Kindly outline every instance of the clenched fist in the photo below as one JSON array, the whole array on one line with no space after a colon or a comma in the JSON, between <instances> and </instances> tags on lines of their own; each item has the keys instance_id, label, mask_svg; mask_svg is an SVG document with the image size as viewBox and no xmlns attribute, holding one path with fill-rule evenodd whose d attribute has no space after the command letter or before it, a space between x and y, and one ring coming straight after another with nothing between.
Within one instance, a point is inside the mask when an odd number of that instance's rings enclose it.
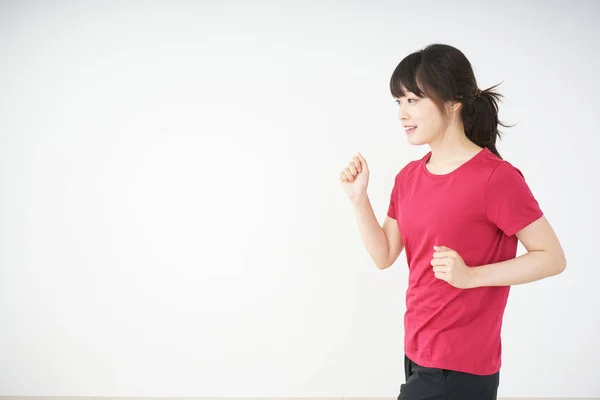
<instances>
[{"instance_id":1,"label":"clenched fist","mask_svg":"<svg viewBox=\"0 0 600 400\"><path fill-rule=\"evenodd\" d=\"M473 268L468 267L458 252L445 246L434 246L433 258L431 263L435 277L445 281L457 288L462 289L467 289L475 287L474 284Z\"/></svg>"},{"instance_id":2,"label":"clenched fist","mask_svg":"<svg viewBox=\"0 0 600 400\"><path fill-rule=\"evenodd\" d=\"M368 185L369 171L367 163L363 156L359 152L348 164L340 174L340 181L346 194L352 199L360 195L366 191Z\"/></svg>"}]
</instances>

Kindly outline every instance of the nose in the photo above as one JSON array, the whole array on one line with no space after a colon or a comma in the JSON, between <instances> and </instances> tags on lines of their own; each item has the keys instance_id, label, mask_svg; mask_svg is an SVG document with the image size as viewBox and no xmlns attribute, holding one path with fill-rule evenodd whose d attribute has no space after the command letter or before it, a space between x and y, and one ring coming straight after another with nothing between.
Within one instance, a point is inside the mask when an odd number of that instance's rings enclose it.
<instances>
[{"instance_id":1,"label":"nose","mask_svg":"<svg viewBox=\"0 0 600 400\"><path fill-rule=\"evenodd\" d=\"M404 107L402 105L400 106L399 107L398 116L400 121L402 121L407 120L409 116L408 115Z\"/></svg>"}]
</instances>

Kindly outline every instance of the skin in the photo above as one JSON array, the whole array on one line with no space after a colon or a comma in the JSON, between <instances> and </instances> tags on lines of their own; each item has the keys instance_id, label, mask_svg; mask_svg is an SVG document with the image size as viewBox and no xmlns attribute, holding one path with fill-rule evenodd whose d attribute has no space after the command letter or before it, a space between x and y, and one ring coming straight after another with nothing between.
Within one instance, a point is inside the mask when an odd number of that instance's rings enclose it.
<instances>
[{"instance_id":1,"label":"skin","mask_svg":"<svg viewBox=\"0 0 600 400\"><path fill-rule=\"evenodd\" d=\"M559 274L566 269L566 258L561 245L549 221L543 216L515 234L528 252L511 260L485 265L467 266L459 253L441 243L432 249L432 273L438 278L457 288L468 289L485 286L504 286L525 284ZM407 136L408 143L415 145L429 145L432 154L426 166L429 171L435 174L445 174L452 171L470 159L482 149L466 137L460 116L460 103L445 103L445 116L430 98L418 97L409 92L403 97L396 99L399 106L399 118L403 126L417 126L416 130ZM359 153L348 164L340 174L340 181L343 189L350 199L356 216L362 240L369 254L379 269L389 268L394 263L404 248L397 222L388 216L381 227L375 216L367 194L369 171L366 159Z\"/></svg>"}]
</instances>

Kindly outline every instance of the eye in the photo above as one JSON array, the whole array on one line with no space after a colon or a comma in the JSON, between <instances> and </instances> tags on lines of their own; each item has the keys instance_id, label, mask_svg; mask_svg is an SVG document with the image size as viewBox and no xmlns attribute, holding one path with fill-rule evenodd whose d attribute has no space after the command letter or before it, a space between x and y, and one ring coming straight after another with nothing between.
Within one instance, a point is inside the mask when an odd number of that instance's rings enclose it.
<instances>
[{"instance_id":1,"label":"eye","mask_svg":"<svg viewBox=\"0 0 600 400\"><path fill-rule=\"evenodd\" d=\"M418 99L411 98L407 99L407 101L409 104L412 104L418 101ZM399 99L396 99L395 102L399 105L403 104L402 103Z\"/></svg>"}]
</instances>

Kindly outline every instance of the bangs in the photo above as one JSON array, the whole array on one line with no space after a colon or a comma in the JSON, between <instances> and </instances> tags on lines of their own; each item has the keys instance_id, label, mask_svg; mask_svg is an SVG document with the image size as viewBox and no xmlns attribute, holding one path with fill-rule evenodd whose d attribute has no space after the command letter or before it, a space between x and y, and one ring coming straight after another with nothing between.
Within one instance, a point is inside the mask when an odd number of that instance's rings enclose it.
<instances>
[{"instance_id":1,"label":"bangs","mask_svg":"<svg viewBox=\"0 0 600 400\"><path fill-rule=\"evenodd\" d=\"M432 91L427 88L436 87L432 79L428 79L428 75L423 61L423 55L419 52L415 52L404 58L396 68L393 73L390 80L390 90L392 95L396 98L405 97L407 92L413 93L419 97L427 97L434 98Z\"/></svg>"}]
</instances>

